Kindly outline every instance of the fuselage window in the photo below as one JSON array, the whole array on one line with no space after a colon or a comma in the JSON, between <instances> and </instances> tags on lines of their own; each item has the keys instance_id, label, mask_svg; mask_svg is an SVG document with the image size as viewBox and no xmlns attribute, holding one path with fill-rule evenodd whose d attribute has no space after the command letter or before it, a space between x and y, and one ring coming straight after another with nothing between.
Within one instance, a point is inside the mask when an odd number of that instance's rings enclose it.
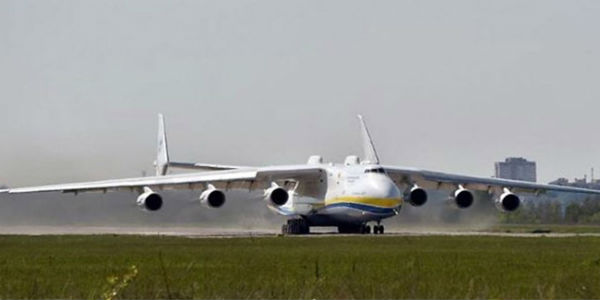
<instances>
[{"instance_id":1,"label":"fuselage window","mask_svg":"<svg viewBox=\"0 0 600 300\"><path fill-rule=\"evenodd\" d=\"M366 173L379 173L384 174L385 172L386 171L382 168L375 168L373 169L367 169L363 172Z\"/></svg>"}]
</instances>

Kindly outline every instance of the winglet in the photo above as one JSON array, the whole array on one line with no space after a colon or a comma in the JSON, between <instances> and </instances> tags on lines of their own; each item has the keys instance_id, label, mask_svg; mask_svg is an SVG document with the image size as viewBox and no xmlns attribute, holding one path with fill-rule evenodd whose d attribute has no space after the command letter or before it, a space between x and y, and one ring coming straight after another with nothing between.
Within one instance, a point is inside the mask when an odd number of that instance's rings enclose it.
<instances>
[{"instance_id":1,"label":"winglet","mask_svg":"<svg viewBox=\"0 0 600 300\"><path fill-rule=\"evenodd\" d=\"M362 116L358 115L359 120L361 125L362 136L363 140L364 158L363 162L370 164L379 164L379 159L372 140L369 132L365 122Z\"/></svg>"},{"instance_id":2,"label":"winglet","mask_svg":"<svg viewBox=\"0 0 600 300\"><path fill-rule=\"evenodd\" d=\"M158 118L159 122L158 133L158 140L157 157L155 163L156 176L166 175L169 162L169 157L168 153L166 132L165 123L163 115L159 113Z\"/></svg>"}]
</instances>

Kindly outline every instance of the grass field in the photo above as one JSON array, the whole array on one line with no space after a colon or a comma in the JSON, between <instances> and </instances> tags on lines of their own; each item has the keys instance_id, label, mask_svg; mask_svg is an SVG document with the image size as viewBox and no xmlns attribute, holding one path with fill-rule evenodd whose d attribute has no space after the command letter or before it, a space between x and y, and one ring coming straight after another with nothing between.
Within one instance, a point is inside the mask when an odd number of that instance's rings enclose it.
<instances>
[{"instance_id":1,"label":"grass field","mask_svg":"<svg viewBox=\"0 0 600 300\"><path fill-rule=\"evenodd\" d=\"M550 238L476 237L470 236L358 237L320 237L314 238L284 237L208 239L192 239L176 237L105 236L0 236L0 298L24 299L47 298L131 299L152 298L302 298L306 299L357 298L492 298L505 299L600 298L600 237Z\"/></svg>"},{"instance_id":2,"label":"grass field","mask_svg":"<svg viewBox=\"0 0 600 300\"><path fill-rule=\"evenodd\" d=\"M575 233L579 234L584 233L600 233L600 226L594 225L577 225L555 224L499 224L501 225L496 225L489 229L485 230L487 232L498 232L521 233L549 232L554 233Z\"/></svg>"}]
</instances>

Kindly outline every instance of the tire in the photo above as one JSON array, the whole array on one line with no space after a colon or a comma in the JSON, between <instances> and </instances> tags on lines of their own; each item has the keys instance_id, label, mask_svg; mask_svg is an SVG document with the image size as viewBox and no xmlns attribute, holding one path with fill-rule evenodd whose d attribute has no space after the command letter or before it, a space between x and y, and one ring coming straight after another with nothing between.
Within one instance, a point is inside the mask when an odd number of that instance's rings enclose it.
<instances>
[{"instance_id":1,"label":"tire","mask_svg":"<svg viewBox=\"0 0 600 300\"><path fill-rule=\"evenodd\" d=\"M376 225L372 228L374 229L374 234L384 234L384 226L382 225Z\"/></svg>"},{"instance_id":2,"label":"tire","mask_svg":"<svg viewBox=\"0 0 600 300\"><path fill-rule=\"evenodd\" d=\"M287 228L287 234L291 234L295 235L300 234L308 234L310 231L310 227L306 220L302 219L291 219L287 221L287 225L283 225L288 227Z\"/></svg>"},{"instance_id":3,"label":"tire","mask_svg":"<svg viewBox=\"0 0 600 300\"><path fill-rule=\"evenodd\" d=\"M366 230L365 225L362 225L360 228L360 234L366 234Z\"/></svg>"}]
</instances>

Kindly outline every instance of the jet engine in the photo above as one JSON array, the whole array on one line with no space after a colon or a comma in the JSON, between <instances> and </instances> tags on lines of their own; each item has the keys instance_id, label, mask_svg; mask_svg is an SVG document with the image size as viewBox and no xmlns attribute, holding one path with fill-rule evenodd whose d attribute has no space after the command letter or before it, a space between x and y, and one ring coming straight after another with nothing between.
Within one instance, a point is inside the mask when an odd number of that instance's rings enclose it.
<instances>
[{"instance_id":1,"label":"jet engine","mask_svg":"<svg viewBox=\"0 0 600 300\"><path fill-rule=\"evenodd\" d=\"M521 202L520 198L509 190L505 189L503 194L496 198L495 201L496 207L501 211L506 212L510 212L514 211L519 207Z\"/></svg>"},{"instance_id":2,"label":"jet engine","mask_svg":"<svg viewBox=\"0 0 600 300\"><path fill-rule=\"evenodd\" d=\"M269 202L274 205L279 206L285 205L289 199L289 193L284 189L275 184L273 184L270 188L266 189L264 195L265 200Z\"/></svg>"},{"instance_id":3,"label":"jet engine","mask_svg":"<svg viewBox=\"0 0 600 300\"><path fill-rule=\"evenodd\" d=\"M466 208L470 207L473 203L474 201L474 197L473 193L469 190L461 186L459 186L459 187L454 193L452 199L455 205L459 208Z\"/></svg>"},{"instance_id":4,"label":"jet engine","mask_svg":"<svg viewBox=\"0 0 600 300\"><path fill-rule=\"evenodd\" d=\"M209 184L209 188L203 192L201 194L199 198L200 199L200 203L205 206L211 208L218 208L222 206L225 202L226 201L226 197L223 191L220 190Z\"/></svg>"},{"instance_id":5,"label":"jet engine","mask_svg":"<svg viewBox=\"0 0 600 300\"><path fill-rule=\"evenodd\" d=\"M408 196L408 201L411 205L416 207L424 205L427 202L428 196L427 192L422 188L416 185L414 185L411 189Z\"/></svg>"},{"instance_id":6,"label":"jet engine","mask_svg":"<svg viewBox=\"0 0 600 300\"><path fill-rule=\"evenodd\" d=\"M156 193L146 186L144 189L144 193L138 196L137 200L136 202L138 206L146 210L151 211L155 211L159 210L162 206L163 202L162 197L157 193Z\"/></svg>"}]
</instances>

